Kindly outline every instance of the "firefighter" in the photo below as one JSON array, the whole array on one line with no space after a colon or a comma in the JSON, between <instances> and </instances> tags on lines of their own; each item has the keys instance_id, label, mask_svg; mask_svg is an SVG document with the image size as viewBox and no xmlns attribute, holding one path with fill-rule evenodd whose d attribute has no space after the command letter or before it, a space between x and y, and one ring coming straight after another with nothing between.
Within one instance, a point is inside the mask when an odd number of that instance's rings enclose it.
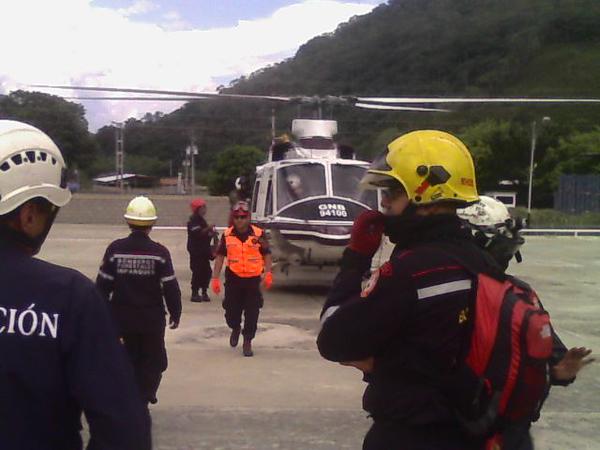
<instances>
[{"instance_id":1,"label":"firefighter","mask_svg":"<svg viewBox=\"0 0 600 450\"><path fill-rule=\"evenodd\" d=\"M503 277L502 268L474 242L470 229L458 216L456 211L478 201L474 167L470 153L461 141L444 131L422 130L406 134L391 142L381 156L375 159L361 183L364 187L382 189L385 215L375 211L366 212L355 221L348 248L344 251L341 266L321 314L322 327L317 340L319 351L326 359L359 368L368 384L363 397L363 406L373 419L373 425L364 439L363 450L419 449L442 450L483 448L483 438L470 438L463 431L441 380L453 374L469 332L467 319L474 286L472 273L456 261L468 261L470 267L496 278ZM362 290L360 281L380 243L384 232L396 246L389 260L372 277ZM574 349L552 372L559 381L566 381L580 369L588 350ZM519 440L529 434L517 432Z\"/></svg>"},{"instance_id":2,"label":"firefighter","mask_svg":"<svg viewBox=\"0 0 600 450\"><path fill-rule=\"evenodd\" d=\"M178 328L181 312L181 295L168 249L149 237L152 227L157 219L156 210L151 200L143 196L137 196L129 202L124 217L131 231L128 237L113 241L107 248L95 284L109 301L122 340L133 364L138 387L145 401L152 404L157 402L156 394L164 371L167 367L167 356L164 339L166 323L164 302L169 315L169 328L174 329Z\"/></svg>"},{"instance_id":3,"label":"firefighter","mask_svg":"<svg viewBox=\"0 0 600 450\"><path fill-rule=\"evenodd\" d=\"M120 343L106 304L91 282L81 273L34 258L44 242L59 208L66 205L71 197L64 178L66 166L60 151L48 136L36 128L21 122L0 119L0 286L0 447L4 449L82 450L81 415L83 411L89 424L89 448L130 450L151 448L147 412L136 390L132 368Z\"/></svg>"},{"instance_id":4,"label":"firefighter","mask_svg":"<svg viewBox=\"0 0 600 450\"><path fill-rule=\"evenodd\" d=\"M225 294L223 305L227 325L232 329L229 342L232 348L238 345L240 332L243 336L243 355L247 357L254 356L251 343L256 334L259 311L263 304L263 299L260 289L261 277L266 290L271 287L273 279L271 271L272 259L267 240L262 229L250 223L250 210L247 202L237 202L232 209L233 226L229 227L223 234L217 252L211 284L213 291L218 294L221 292L220 275L224 260L227 257L227 266L225 274ZM241 322L242 312L244 316L244 326L241 330Z\"/></svg>"},{"instance_id":5,"label":"firefighter","mask_svg":"<svg viewBox=\"0 0 600 450\"><path fill-rule=\"evenodd\" d=\"M191 302L211 302L207 292L212 273L210 262L214 257L211 246L211 240L216 234L214 225L208 224L204 218L207 211L206 202L201 198L195 198L190 205L192 213L187 224L187 248L190 258L190 269L192 273L191 286ZM202 289L202 296L199 295L199 289Z\"/></svg>"}]
</instances>

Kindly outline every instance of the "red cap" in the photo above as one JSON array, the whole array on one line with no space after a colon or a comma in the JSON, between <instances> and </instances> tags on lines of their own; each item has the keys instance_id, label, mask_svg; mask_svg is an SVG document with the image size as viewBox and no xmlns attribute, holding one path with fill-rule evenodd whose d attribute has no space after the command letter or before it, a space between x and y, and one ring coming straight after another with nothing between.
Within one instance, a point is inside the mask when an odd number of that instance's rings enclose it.
<instances>
[{"instance_id":1,"label":"red cap","mask_svg":"<svg viewBox=\"0 0 600 450\"><path fill-rule=\"evenodd\" d=\"M197 209L203 206L206 206L206 203L204 199L200 198L196 198L190 203L191 210L195 213Z\"/></svg>"},{"instance_id":2,"label":"red cap","mask_svg":"<svg viewBox=\"0 0 600 450\"><path fill-rule=\"evenodd\" d=\"M243 201L239 201L233 206L232 211L233 215L236 216L245 216L250 214L249 206L247 202Z\"/></svg>"}]
</instances>

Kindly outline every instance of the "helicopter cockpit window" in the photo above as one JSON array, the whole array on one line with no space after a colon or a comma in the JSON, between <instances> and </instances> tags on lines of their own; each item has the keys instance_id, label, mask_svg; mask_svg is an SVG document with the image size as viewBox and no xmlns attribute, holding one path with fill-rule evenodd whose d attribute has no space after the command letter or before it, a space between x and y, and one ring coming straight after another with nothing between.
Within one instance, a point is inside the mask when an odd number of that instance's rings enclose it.
<instances>
[{"instance_id":1,"label":"helicopter cockpit window","mask_svg":"<svg viewBox=\"0 0 600 450\"><path fill-rule=\"evenodd\" d=\"M277 204L279 210L288 204L302 199L326 194L326 189L325 170L323 164L297 164L282 167L278 169L277 190Z\"/></svg>"},{"instance_id":2,"label":"helicopter cockpit window","mask_svg":"<svg viewBox=\"0 0 600 450\"><path fill-rule=\"evenodd\" d=\"M252 213L256 213L257 210L258 196L259 191L260 187L260 181L256 180L253 191L252 197L252 201L251 205L252 209Z\"/></svg>"},{"instance_id":3,"label":"helicopter cockpit window","mask_svg":"<svg viewBox=\"0 0 600 450\"><path fill-rule=\"evenodd\" d=\"M332 172L333 192L335 196L354 198L360 202L367 205L373 209L377 210L377 195L375 190L360 190L359 183L367 169L364 167L352 165L333 164L331 167Z\"/></svg>"},{"instance_id":4,"label":"helicopter cockpit window","mask_svg":"<svg viewBox=\"0 0 600 450\"><path fill-rule=\"evenodd\" d=\"M273 214L273 202L272 185L272 181L270 178L267 185L267 190L265 202L265 208L264 212L266 216L269 216Z\"/></svg>"}]
</instances>

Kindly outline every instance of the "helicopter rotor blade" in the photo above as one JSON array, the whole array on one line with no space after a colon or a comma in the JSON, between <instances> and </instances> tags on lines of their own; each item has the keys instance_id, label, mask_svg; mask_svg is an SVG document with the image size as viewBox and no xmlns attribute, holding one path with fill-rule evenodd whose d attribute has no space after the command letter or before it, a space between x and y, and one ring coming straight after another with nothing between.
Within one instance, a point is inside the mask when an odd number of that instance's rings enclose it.
<instances>
[{"instance_id":1,"label":"helicopter rotor blade","mask_svg":"<svg viewBox=\"0 0 600 450\"><path fill-rule=\"evenodd\" d=\"M366 109L385 110L413 111L428 112L452 112L452 110L435 108L415 107L408 106L390 105L380 105L376 104L356 102L353 106Z\"/></svg>"},{"instance_id":2,"label":"helicopter rotor blade","mask_svg":"<svg viewBox=\"0 0 600 450\"><path fill-rule=\"evenodd\" d=\"M258 99L282 102L289 102L293 97L241 94L200 93L181 91L160 90L150 89L128 88L102 87L78 86L54 85L35 84L30 87L57 89L80 91L109 92L134 93L141 94L156 94L191 97L212 98L229 98L252 99Z\"/></svg>"},{"instance_id":3,"label":"helicopter rotor blade","mask_svg":"<svg viewBox=\"0 0 600 450\"><path fill-rule=\"evenodd\" d=\"M430 97L356 97L356 102L363 102L387 104L416 104L465 103L600 103L600 99L594 98L527 98L523 97L517 98L504 97L492 98L487 98L483 97L479 98L455 97L446 98Z\"/></svg>"},{"instance_id":4,"label":"helicopter rotor blade","mask_svg":"<svg viewBox=\"0 0 600 450\"><path fill-rule=\"evenodd\" d=\"M595 104L600 103L600 98L546 98L508 97L450 97L446 98L440 97L365 97L343 96L279 96L244 94L203 93L179 91L133 88L101 87L36 84L31 87L80 91L106 92L144 94L153 94L178 97L183 101L190 101L197 98L208 98L262 100L291 103L352 105L366 109L432 111L446 112L447 110L432 108L407 109L400 106L418 104L454 104L517 103L521 104L578 103L586 103ZM111 100L114 98L90 97L86 99ZM141 98L131 97L130 100L145 100L148 98ZM395 104L397 107L382 107Z\"/></svg>"},{"instance_id":5,"label":"helicopter rotor blade","mask_svg":"<svg viewBox=\"0 0 600 450\"><path fill-rule=\"evenodd\" d=\"M131 97L113 97L94 96L90 97L62 97L68 100L107 100L112 101L116 100L135 101L180 101L184 102L188 101L209 100L209 97L151 97L147 96Z\"/></svg>"}]
</instances>

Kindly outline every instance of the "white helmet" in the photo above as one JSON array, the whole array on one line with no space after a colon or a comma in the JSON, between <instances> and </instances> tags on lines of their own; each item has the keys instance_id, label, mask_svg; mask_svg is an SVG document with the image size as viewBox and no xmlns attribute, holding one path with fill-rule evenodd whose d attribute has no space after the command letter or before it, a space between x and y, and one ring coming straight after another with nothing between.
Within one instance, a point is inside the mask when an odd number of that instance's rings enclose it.
<instances>
[{"instance_id":1,"label":"white helmet","mask_svg":"<svg viewBox=\"0 0 600 450\"><path fill-rule=\"evenodd\" d=\"M520 248L524 244L524 240L520 233L523 223L520 219L513 219L505 205L496 199L486 196L480 196L480 201L468 207L457 210L457 215L468 222L472 229L476 241L479 245L490 253L502 268L506 269L511 259L515 257L517 262L521 262Z\"/></svg>"},{"instance_id":2,"label":"white helmet","mask_svg":"<svg viewBox=\"0 0 600 450\"><path fill-rule=\"evenodd\" d=\"M156 222L157 218L156 208L151 200L144 196L137 196L130 201L125 212L124 217L129 225L140 226L144 227L151 226Z\"/></svg>"},{"instance_id":3,"label":"white helmet","mask_svg":"<svg viewBox=\"0 0 600 450\"><path fill-rule=\"evenodd\" d=\"M58 207L66 205L71 198L71 193L66 187L66 181L65 177L66 167L64 160L60 151L53 141L44 133L35 127L21 122L9 120L0 120L0 215L4 215L14 210L30 199L41 197Z\"/></svg>"},{"instance_id":4,"label":"white helmet","mask_svg":"<svg viewBox=\"0 0 600 450\"><path fill-rule=\"evenodd\" d=\"M458 216L467 221L472 225L493 231L505 225L507 220L511 220L511 216L505 204L491 197L480 195L480 201L466 208L458 209L457 212Z\"/></svg>"},{"instance_id":5,"label":"white helmet","mask_svg":"<svg viewBox=\"0 0 600 450\"><path fill-rule=\"evenodd\" d=\"M302 182L301 177L295 174L290 174L286 179L287 182L290 188L295 191L301 188Z\"/></svg>"}]
</instances>

